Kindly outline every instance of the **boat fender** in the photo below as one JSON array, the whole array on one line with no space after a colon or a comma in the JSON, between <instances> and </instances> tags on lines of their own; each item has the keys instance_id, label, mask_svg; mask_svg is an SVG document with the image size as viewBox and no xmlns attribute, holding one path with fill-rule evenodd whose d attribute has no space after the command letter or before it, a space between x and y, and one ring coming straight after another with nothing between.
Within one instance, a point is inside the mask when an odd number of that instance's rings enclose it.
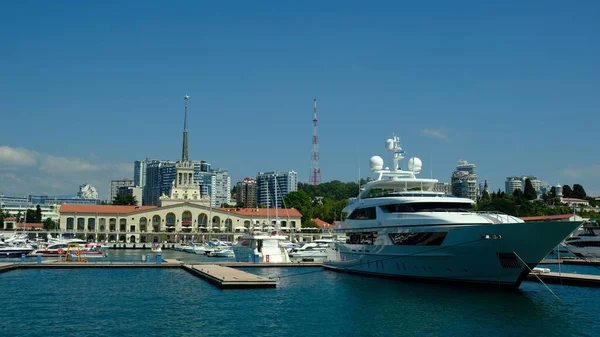
<instances>
[{"instance_id":1,"label":"boat fender","mask_svg":"<svg viewBox=\"0 0 600 337\"><path fill-rule=\"evenodd\" d=\"M64 252L65 251L61 248L59 248L57 252L59 253L57 254L63 254Z\"/></svg>"}]
</instances>

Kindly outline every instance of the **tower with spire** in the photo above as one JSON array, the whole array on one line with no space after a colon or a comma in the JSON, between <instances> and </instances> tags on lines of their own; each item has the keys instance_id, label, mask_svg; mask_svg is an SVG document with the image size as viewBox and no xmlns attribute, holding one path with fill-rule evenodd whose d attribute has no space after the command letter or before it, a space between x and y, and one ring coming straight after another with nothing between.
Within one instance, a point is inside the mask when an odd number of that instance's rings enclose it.
<instances>
[{"instance_id":1,"label":"tower with spire","mask_svg":"<svg viewBox=\"0 0 600 337\"><path fill-rule=\"evenodd\" d=\"M194 164L188 160L188 140L187 117L187 112L189 96L184 94L184 121L183 136L181 160L176 163L176 168L175 179L172 183L169 195L163 195L161 198L163 206L167 204L177 203L182 201L195 203L208 204L208 200L201 198L201 192L200 185L194 181Z\"/></svg>"},{"instance_id":2,"label":"tower with spire","mask_svg":"<svg viewBox=\"0 0 600 337\"><path fill-rule=\"evenodd\" d=\"M188 162L188 142L187 117L187 113L188 101L189 97L188 95L184 95L185 108L184 119L183 140L182 153L182 157L181 162Z\"/></svg>"}]
</instances>

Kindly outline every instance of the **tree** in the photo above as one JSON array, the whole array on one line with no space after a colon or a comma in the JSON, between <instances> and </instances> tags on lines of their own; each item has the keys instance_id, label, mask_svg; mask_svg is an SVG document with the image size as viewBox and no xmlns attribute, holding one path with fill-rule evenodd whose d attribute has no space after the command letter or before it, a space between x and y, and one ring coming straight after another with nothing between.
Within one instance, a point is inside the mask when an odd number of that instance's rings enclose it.
<instances>
[{"instance_id":1,"label":"tree","mask_svg":"<svg viewBox=\"0 0 600 337\"><path fill-rule=\"evenodd\" d=\"M570 186L569 185L565 185L563 186L562 197L565 198L571 198L573 192Z\"/></svg>"},{"instance_id":2,"label":"tree","mask_svg":"<svg viewBox=\"0 0 600 337\"><path fill-rule=\"evenodd\" d=\"M312 204L310 197L305 191L295 191L287 194L283 199L286 206L286 208L296 208L302 215L302 225L309 224L308 221L312 221L312 217L313 213Z\"/></svg>"},{"instance_id":3,"label":"tree","mask_svg":"<svg viewBox=\"0 0 600 337\"><path fill-rule=\"evenodd\" d=\"M554 200L552 199L556 198L556 187L554 186L553 185L548 193L548 199L550 200Z\"/></svg>"},{"instance_id":4,"label":"tree","mask_svg":"<svg viewBox=\"0 0 600 337\"><path fill-rule=\"evenodd\" d=\"M582 185L578 184L574 184L573 186L573 190L571 196L573 198L586 199L587 197L587 195Z\"/></svg>"},{"instance_id":5,"label":"tree","mask_svg":"<svg viewBox=\"0 0 600 337\"><path fill-rule=\"evenodd\" d=\"M56 224L52 219L48 217L45 221L44 219L43 226L44 230L52 230L56 229Z\"/></svg>"},{"instance_id":6,"label":"tree","mask_svg":"<svg viewBox=\"0 0 600 337\"><path fill-rule=\"evenodd\" d=\"M525 185L524 192L523 194L525 199L529 200L533 200L537 199L537 193L534 188L529 178L528 177L525 181Z\"/></svg>"},{"instance_id":7,"label":"tree","mask_svg":"<svg viewBox=\"0 0 600 337\"><path fill-rule=\"evenodd\" d=\"M112 203L114 205L137 205L137 201L135 196L131 195L117 195L114 199Z\"/></svg>"},{"instance_id":8,"label":"tree","mask_svg":"<svg viewBox=\"0 0 600 337\"><path fill-rule=\"evenodd\" d=\"M515 189L512 194L515 199L515 200L518 204L524 197L524 195L521 189Z\"/></svg>"},{"instance_id":9,"label":"tree","mask_svg":"<svg viewBox=\"0 0 600 337\"><path fill-rule=\"evenodd\" d=\"M26 215L24 221L26 223L36 223L36 211L34 210L29 209L26 211Z\"/></svg>"},{"instance_id":10,"label":"tree","mask_svg":"<svg viewBox=\"0 0 600 337\"><path fill-rule=\"evenodd\" d=\"M41 223L42 221L42 211L40 205L38 205L36 206L35 215L35 221L31 221L37 223Z\"/></svg>"}]
</instances>

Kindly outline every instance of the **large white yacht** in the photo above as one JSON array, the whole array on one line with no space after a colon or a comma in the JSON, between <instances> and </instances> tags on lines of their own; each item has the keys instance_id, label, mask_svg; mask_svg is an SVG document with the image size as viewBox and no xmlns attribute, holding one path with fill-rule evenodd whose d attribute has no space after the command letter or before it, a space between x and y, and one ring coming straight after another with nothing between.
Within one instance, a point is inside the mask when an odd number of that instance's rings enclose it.
<instances>
[{"instance_id":1,"label":"large white yacht","mask_svg":"<svg viewBox=\"0 0 600 337\"><path fill-rule=\"evenodd\" d=\"M506 214L473 211L474 201L432 191L437 180L416 178L423 165L419 158L410 158L406 170L402 170L398 163L403 157L404 152L400 146L398 137L394 136L386 141L386 150L393 152L393 165L391 169L383 167L383 158L375 156L370 159L371 168L378 178L363 186L357 198L352 198L344 211L348 217L335 227L334 232L346 234L346 243L330 243L324 267L335 270L384 276L443 281L476 283L486 285L518 287L529 272L529 268L533 268L560 242L579 226L582 222L524 222L520 219Z\"/></svg>"}]
</instances>

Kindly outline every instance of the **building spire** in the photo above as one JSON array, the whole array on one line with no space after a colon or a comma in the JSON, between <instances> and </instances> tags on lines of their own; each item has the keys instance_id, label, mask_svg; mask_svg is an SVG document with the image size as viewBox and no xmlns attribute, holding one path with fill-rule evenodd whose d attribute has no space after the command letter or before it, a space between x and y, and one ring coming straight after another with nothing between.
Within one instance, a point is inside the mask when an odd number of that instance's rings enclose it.
<instances>
[{"instance_id":1,"label":"building spire","mask_svg":"<svg viewBox=\"0 0 600 337\"><path fill-rule=\"evenodd\" d=\"M187 116L187 104L189 97L188 95L184 95L185 108L184 123L183 135L182 156L182 162L187 162L188 160L188 143Z\"/></svg>"}]
</instances>

